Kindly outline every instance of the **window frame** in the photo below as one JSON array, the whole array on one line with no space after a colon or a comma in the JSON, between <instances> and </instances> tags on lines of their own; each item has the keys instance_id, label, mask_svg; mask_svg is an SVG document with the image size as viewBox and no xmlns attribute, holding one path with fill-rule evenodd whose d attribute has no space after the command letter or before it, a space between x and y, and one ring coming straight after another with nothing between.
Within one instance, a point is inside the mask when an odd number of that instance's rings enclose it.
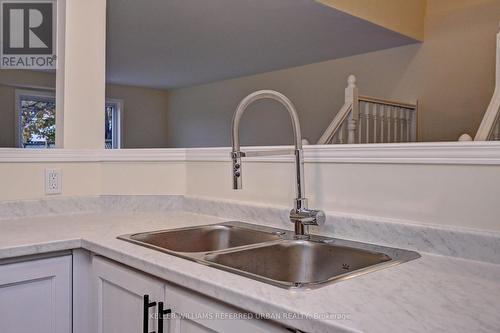
<instances>
[{"instance_id":1,"label":"window frame","mask_svg":"<svg viewBox=\"0 0 500 333\"><path fill-rule=\"evenodd\" d=\"M105 107L109 105L114 105L115 114L113 115L112 130L112 135L113 139L112 144L112 149L121 149L123 142L123 114L124 104L122 99L106 98Z\"/></svg>"}]
</instances>

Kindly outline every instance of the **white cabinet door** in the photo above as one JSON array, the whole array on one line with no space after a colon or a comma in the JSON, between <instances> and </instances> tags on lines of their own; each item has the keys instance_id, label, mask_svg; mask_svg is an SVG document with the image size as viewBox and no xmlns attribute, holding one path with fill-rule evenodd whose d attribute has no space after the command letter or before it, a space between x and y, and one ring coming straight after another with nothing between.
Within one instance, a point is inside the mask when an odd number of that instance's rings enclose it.
<instances>
[{"instance_id":1,"label":"white cabinet door","mask_svg":"<svg viewBox=\"0 0 500 333\"><path fill-rule=\"evenodd\" d=\"M167 284L165 297L166 301L166 308L173 310L171 319L165 319L165 329L163 333L211 333L215 332L224 333L279 333L290 332L283 327L267 321L257 319L251 314L243 312L231 306L216 300L186 289Z\"/></svg>"},{"instance_id":2,"label":"white cabinet door","mask_svg":"<svg viewBox=\"0 0 500 333\"><path fill-rule=\"evenodd\" d=\"M95 331L99 333L143 333L143 295L148 294L151 301L157 302L155 306L149 309L148 332L166 333L211 333L215 332L246 333L277 333L290 332L282 327L268 321L258 320L229 305L184 288L161 281L125 266L97 256L92 259L92 269L94 277L95 303L97 327ZM171 316L166 315L163 321L163 332L158 329L159 322L158 317L159 302L163 303L165 309L169 309L173 312Z\"/></svg>"},{"instance_id":3,"label":"white cabinet door","mask_svg":"<svg viewBox=\"0 0 500 333\"><path fill-rule=\"evenodd\" d=\"M0 332L13 333L35 332L40 333L71 333L71 316L72 292L71 275L72 260L70 255L59 257L40 259L0 265Z\"/></svg>"},{"instance_id":4,"label":"white cabinet door","mask_svg":"<svg viewBox=\"0 0 500 333\"><path fill-rule=\"evenodd\" d=\"M102 333L139 333L143 332L144 326L144 295L149 295L150 302L159 302L164 300L164 283L149 276L103 258L95 256L92 261L92 266L95 294L96 324L97 326L95 332ZM147 323L148 327L147 332L156 331L156 327L157 321L153 318L157 310L157 306L152 306L147 310L148 316Z\"/></svg>"}]
</instances>

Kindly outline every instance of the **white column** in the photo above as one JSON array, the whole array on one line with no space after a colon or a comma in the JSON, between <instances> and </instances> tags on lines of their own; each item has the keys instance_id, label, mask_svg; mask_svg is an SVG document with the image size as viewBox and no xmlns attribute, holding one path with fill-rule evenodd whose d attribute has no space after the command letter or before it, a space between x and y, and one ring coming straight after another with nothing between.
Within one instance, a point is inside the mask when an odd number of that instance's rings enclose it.
<instances>
[{"instance_id":1,"label":"white column","mask_svg":"<svg viewBox=\"0 0 500 333\"><path fill-rule=\"evenodd\" d=\"M56 100L56 130L56 140L58 148L87 149L104 149L104 121L105 87L106 13L106 0L58 0L59 15L58 20L58 58Z\"/></svg>"}]
</instances>

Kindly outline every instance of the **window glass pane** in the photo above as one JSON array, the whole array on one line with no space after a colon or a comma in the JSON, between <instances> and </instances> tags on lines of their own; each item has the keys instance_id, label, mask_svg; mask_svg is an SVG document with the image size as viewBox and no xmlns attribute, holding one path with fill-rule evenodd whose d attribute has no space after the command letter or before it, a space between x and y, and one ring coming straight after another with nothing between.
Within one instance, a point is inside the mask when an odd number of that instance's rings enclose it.
<instances>
[{"instance_id":1,"label":"window glass pane","mask_svg":"<svg viewBox=\"0 0 500 333\"><path fill-rule=\"evenodd\" d=\"M106 105L105 112L105 147L106 149L110 149L115 148L113 142L113 126L114 108L115 110L114 105Z\"/></svg>"},{"instance_id":2,"label":"window glass pane","mask_svg":"<svg viewBox=\"0 0 500 333\"><path fill-rule=\"evenodd\" d=\"M27 148L49 148L55 146L55 100L27 96L25 97L21 97L20 104L20 132L21 146Z\"/></svg>"}]
</instances>

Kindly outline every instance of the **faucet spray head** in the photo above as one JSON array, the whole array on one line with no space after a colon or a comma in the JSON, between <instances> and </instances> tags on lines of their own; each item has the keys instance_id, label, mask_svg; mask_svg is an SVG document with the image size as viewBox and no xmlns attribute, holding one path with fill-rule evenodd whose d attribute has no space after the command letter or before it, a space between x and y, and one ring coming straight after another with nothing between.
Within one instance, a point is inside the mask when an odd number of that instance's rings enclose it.
<instances>
[{"instance_id":1,"label":"faucet spray head","mask_svg":"<svg viewBox=\"0 0 500 333\"><path fill-rule=\"evenodd\" d=\"M233 189L235 190L242 189L242 173L241 162L241 158L243 155L243 153L239 151L233 151L231 155L232 159L232 163L233 183Z\"/></svg>"}]
</instances>

